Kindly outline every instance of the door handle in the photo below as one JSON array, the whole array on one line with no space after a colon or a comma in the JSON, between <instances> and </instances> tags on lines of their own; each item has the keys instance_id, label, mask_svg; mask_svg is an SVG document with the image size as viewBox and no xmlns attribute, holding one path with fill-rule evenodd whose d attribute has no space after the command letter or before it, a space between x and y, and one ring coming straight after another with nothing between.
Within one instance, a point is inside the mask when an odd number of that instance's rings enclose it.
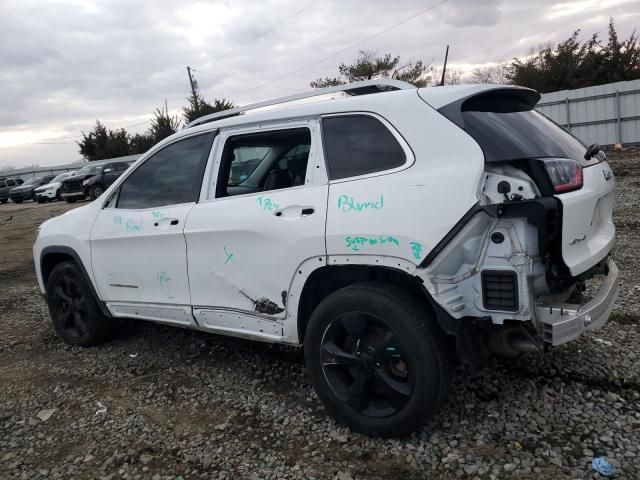
<instances>
[{"instance_id":1,"label":"door handle","mask_svg":"<svg viewBox=\"0 0 640 480\"><path fill-rule=\"evenodd\" d=\"M163 218L154 223L154 227L159 227L164 226L165 228L167 227L167 223L172 226L178 225L179 223L179 219L175 219Z\"/></svg>"},{"instance_id":2,"label":"door handle","mask_svg":"<svg viewBox=\"0 0 640 480\"><path fill-rule=\"evenodd\" d=\"M314 208L305 208L303 209L302 210L301 215L304 216L312 215L315 211Z\"/></svg>"}]
</instances>

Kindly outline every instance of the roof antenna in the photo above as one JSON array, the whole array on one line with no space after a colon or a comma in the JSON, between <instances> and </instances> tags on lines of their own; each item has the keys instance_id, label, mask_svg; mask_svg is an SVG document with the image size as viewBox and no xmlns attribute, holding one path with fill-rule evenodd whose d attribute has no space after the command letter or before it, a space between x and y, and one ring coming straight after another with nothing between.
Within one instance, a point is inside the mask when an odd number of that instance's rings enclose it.
<instances>
[{"instance_id":1,"label":"roof antenna","mask_svg":"<svg viewBox=\"0 0 640 480\"><path fill-rule=\"evenodd\" d=\"M445 84L445 77L447 62L449 49L449 45L447 45L446 48L446 50L444 62L442 73L441 81L440 82L440 86L444 86Z\"/></svg>"}]
</instances>

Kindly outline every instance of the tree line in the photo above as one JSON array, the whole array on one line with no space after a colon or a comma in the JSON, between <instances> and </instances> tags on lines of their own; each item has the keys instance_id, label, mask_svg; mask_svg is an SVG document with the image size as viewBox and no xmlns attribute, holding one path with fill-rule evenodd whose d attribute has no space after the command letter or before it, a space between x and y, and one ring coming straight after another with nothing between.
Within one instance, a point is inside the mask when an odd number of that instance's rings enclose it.
<instances>
[{"instance_id":1,"label":"tree line","mask_svg":"<svg viewBox=\"0 0 640 480\"><path fill-rule=\"evenodd\" d=\"M579 40L580 30L574 31L569 38L556 44L548 43L531 50L527 56L475 69L467 75L455 68L446 68L444 84L480 83L514 84L535 89L541 93L578 88L640 78L640 47L635 29L626 39L620 39L616 30L614 20L609 20L607 41L602 41L596 33L584 40ZM362 50L351 64L340 63L337 75L318 78L309 83L312 88L330 87L357 81L386 78L405 81L419 87L440 85L442 70L422 60L402 61L400 56L387 53L380 55L375 51ZM108 130L99 120L91 133L83 135L83 140L79 144L81 153L88 161L144 152L159 141L176 132L183 123L177 116L170 116L166 107L156 109L150 128L145 133L132 135L123 130ZM198 117L235 107L234 103L226 99L216 99L209 104L197 89L187 100L188 104L181 110L185 125Z\"/></svg>"}]
</instances>

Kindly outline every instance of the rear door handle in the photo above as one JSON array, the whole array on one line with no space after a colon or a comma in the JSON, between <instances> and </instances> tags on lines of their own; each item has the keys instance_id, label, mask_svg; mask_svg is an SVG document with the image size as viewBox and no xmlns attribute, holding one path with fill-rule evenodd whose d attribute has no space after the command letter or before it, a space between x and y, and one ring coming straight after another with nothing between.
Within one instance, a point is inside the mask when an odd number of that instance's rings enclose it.
<instances>
[{"instance_id":1,"label":"rear door handle","mask_svg":"<svg viewBox=\"0 0 640 480\"><path fill-rule=\"evenodd\" d=\"M305 208L303 209L302 210L301 215L304 216L312 215L315 211L314 208Z\"/></svg>"}]
</instances>

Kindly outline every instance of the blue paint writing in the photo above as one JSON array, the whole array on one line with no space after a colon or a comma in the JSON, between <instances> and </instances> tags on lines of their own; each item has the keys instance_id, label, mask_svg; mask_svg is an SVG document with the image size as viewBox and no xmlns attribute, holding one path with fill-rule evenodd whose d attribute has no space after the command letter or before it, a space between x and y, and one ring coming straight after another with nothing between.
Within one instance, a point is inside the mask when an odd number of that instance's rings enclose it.
<instances>
[{"instance_id":1,"label":"blue paint writing","mask_svg":"<svg viewBox=\"0 0 640 480\"><path fill-rule=\"evenodd\" d=\"M353 196L340 195L337 200L337 208L345 212L353 211L374 210L378 210L383 208L384 204L384 198L381 194L378 201L369 201L359 202L355 200Z\"/></svg>"},{"instance_id":2,"label":"blue paint writing","mask_svg":"<svg viewBox=\"0 0 640 480\"><path fill-rule=\"evenodd\" d=\"M171 289L169 282L172 279L168 275L166 271L162 271L157 273L157 278L160 284L161 288L163 288L168 299L172 299L175 298L175 293Z\"/></svg>"},{"instance_id":3,"label":"blue paint writing","mask_svg":"<svg viewBox=\"0 0 640 480\"><path fill-rule=\"evenodd\" d=\"M230 253L227 251L227 247L225 245L224 250L224 251L226 255L225 265L231 261L234 255L234 253Z\"/></svg>"},{"instance_id":4,"label":"blue paint writing","mask_svg":"<svg viewBox=\"0 0 640 480\"><path fill-rule=\"evenodd\" d=\"M126 223L125 227L128 232L138 232L142 230L142 226L143 222L144 221L140 220L137 223L134 219L129 218Z\"/></svg>"},{"instance_id":5,"label":"blue paint writing","mask_svg":"<svg viewBox=\"0 0 640 480\"><path fill-rule=\"evenodd\" d=\"M423 248L421 244L417 242L410 242L409 244L412 250L412 251L414 258L418 259L419 260L422 256L422 250Z\"/></svg>"},{"instance_id":6,"label":"blue paint writing","mask_svg":"<svg viewBox=\"0 0 640 480\"><path fill-rule=\"evenodd\" d=\"M163 218L164 216L163 212L157 211L152 211L152 216L159 219Z\"/></svg>"},{"instance_id":7,"label":"blue paint writing","mask_svg":"<svg viewBox=\"0 0 640 480\"><path fill-rule=\"evenodd\" d=\"M400 243L398 239L392 236L379 235L378 237L364 236L356 236L358 237L347 236L345 237L346 247L356 252L361 250L364 246L369 245L377 245L390 244L398 247Z\"/></svg>"},{"instance_id":8,"label":"blue paint writing","mask_svg":"<svg viewBox=\"0 0 640 480\"><path fill-rule=\"evenodd\" d=\"M273 203L269 197L260 196L257 199L258 204L262 207L263 211L271 211L278 210L279 208L279 204Z\"/></svg>"},{"instance_id":9,"label":"blue paint writing","mask_svg":"<svg viewBox=\"0 0 640 480\"><path fill-rule=\"evenodd\" d=\"M114 216L113 219L113 223L116 225L122 225L123 221L122 217L120 216Z\"/></svg>"}]
</instances>

